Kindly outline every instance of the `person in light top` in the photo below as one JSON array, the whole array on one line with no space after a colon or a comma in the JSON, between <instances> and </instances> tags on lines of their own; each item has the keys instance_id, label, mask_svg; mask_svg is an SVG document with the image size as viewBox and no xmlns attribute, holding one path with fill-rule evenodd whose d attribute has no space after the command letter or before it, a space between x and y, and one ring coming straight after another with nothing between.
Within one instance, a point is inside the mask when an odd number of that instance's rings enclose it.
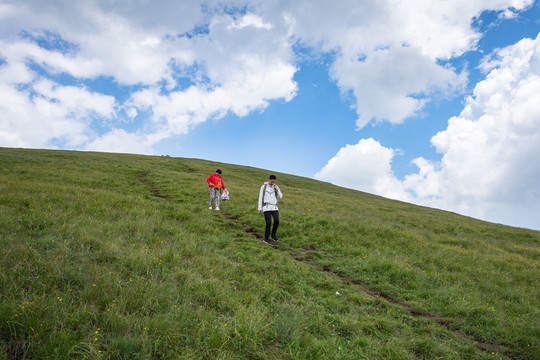
<instances>
[{"instance_id":1,"label":"person in light top","mask_svg":"<svg viewBox=\"0 0 540 360\"><path fill-rule=\"evenodd\" d=\"M212 208L212 204L215 198L215 210L220 210L219 206L220 204L221 193L221 189L226 189L221 176L222 172L220 169L217 169L216 172L208 177L207 182L209 186L209 195L210 193L209 207L210 211Z\"/></svg>"},{"instance_id":2,"label":"person in light top","mask_svg":"<svg viewBox=\"0 0 540 360\"><path fill-rule=\"evenodd\" d=\"M268 244L270 235L275 242L279 241L276 234L279 224L279 212L277 204L283 197L283 196L279 188L276 184L276 175L270 175L268 181L263 184L260 189L258 204L258 211L264 213L264 216L266 224L264 242ZM272 217L274 222L272 228L271 227Z\"/></svg>"}]
</instances>

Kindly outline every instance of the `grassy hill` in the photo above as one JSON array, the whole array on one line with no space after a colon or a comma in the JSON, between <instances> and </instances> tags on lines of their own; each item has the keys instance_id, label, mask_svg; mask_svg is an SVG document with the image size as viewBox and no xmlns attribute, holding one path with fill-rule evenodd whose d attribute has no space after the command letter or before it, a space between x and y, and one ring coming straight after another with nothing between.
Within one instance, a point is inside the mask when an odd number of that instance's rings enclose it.
<instances>
[{"instance_id":1,"label":"grassy hill","mask_svg":"<svg viewBox=\"0 0 540 360\"><path fill-rule=\"evenodd\" d=\"M450 213L403 203L299 177L276 173L284 198L280 203L280 243L262 244L264 220L256 211L258 190L270 171L192 159L111 154L0 148L0 359L472 359L540 359L540 232L487 223ZM206 177L219 167L232 196L220 212L208 210Z\"/></svg>"}]
</instances>

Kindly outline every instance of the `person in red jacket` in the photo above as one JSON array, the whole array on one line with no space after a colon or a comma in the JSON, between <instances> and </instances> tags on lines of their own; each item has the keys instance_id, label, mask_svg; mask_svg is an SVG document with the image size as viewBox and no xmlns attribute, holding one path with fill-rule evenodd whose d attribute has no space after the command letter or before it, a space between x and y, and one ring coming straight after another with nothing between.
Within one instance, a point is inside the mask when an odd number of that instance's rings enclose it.
<instances>
[{"instance_id":1,"label":"person in red jacket","mask_svg":"<svg viewBox=\"0 0 540 360\"><path fill-rule=\"evenodd\" d=\"M221 195L221 189L226 189L221 176L222 172L220 169L217 169L216 172L208 177L207 182L209 185L210 198L209 205L209 209L212 209L212 204L215 198L215 210L220 210L219 207Z\"/></svg>"}]
</instances>

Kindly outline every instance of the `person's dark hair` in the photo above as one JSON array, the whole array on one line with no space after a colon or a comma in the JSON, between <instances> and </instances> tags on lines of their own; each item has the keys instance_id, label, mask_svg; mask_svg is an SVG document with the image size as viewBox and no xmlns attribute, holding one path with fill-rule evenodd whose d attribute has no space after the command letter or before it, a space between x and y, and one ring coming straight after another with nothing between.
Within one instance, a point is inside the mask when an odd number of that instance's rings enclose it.
<instances>
[{"instance_id":1,"label":"person's dark hair","mask_svg":"<svg viewBox=\"0 0 540 360\"><path fill-rule=\"evenodd\" d=\"M222 172L219 168L218 170L217 168L216 173L222 174Z\"/></svg>"},{"instance_id":2,"label":"person's dark hair","mask_svg":"<svg viewBox=\"0 0 540 360\"><path fill-rule=\"evenodd\" d=\"M275 181L276 177L275 175L271 175L270 174L269 179L274 179Z\"/></svg>"}]
</instances>

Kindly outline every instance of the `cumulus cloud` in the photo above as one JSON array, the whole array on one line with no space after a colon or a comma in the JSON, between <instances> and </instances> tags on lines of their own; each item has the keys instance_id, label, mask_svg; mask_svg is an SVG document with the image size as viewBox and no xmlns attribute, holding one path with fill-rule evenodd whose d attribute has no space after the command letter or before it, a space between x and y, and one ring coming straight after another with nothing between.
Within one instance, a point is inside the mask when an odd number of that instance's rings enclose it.
<instances>
[{"instance_id":1,"label":"cumulus cloud","mask_svg":"<svg viewBox=\"0 0 540 360\"><path fill-rule=\"evenodd\" d=\"M358 115L357 126L361 128L371 121L389 121L393 123L401 123L408 118L416 115L433 96L441 92L448 96L463 89L467 73L457 73L454 69L440 65L439 61L455 57L475 48L482 35L471 27L472 20L486 10L505 12L521 10L532 4L533 0L521 0L473 1L461 0L441 2L437 1L427 2L420 0L392 0L363 3L360 7L355 0L335 2L305 0L297 1L283 7L290 25L293 36L311 46L319 47L324 51L333 51L337 53L331 74L344 93L352 92L356 101L353 105Z\"/></svg>"},{"instance_id":2,"label":"cumulus cloud","mask_svg":"<svg viewBox=\"0 0 540 360\"><path fill-rule=\"evenodd\" d=\"M443 157L437 163L421 158L415 159L414 163L419 169L417 173L406 176L403 180L396 179L391 170L391 161L395 154L393 150L383 147L375 140L362 140L358 145L343 147L316 176L323 180L331 181L337 184L394 198L454 211L483 219L539 229L538 216L540 212L540 162L534 160L540 158L540 66L540 36L535 39L525 39L512 46L499 50L487 59L484 66L486 70L491 69L485 80L477 84L460 115L449 119L447 129L433 136L431 143Z\"/></svg>"},{"instance_id":3,"label":"cumulus cloud","mask_svg":"<svg viewBox=\"0 0 540 360\"><path fill-rule=\"evenodd\" d=\"M166 95L161 94L159 88L146 89L133 94L131 104L140 110L152 110L154 122L161 123L173 134L185 134L189 132L190 128L209 119L219 119L229 112L243 117L253 110L262 109L268 106L269 101L276 98L291 99L296 91L296 83L292 81L295 70L294 66L282 63L261 65L266 62L257 57L250 58L246 55L245 62L253 62L252 66L264 66L265 71L251 73L244 71L237 73L237 83L224 85L209 89L202 87L192 86L183 91L172 92Z\"/></svg>"},{"instance_id":4,"label":"cumulus cloud","mask_svg":"<svg viewBox=\"0 0 540 360\"><path fill-rule=\"evenodd\" d=\"M84 150L91 151L126 153L143 154L153 154L152 145L156 141L143 134L135 133L129 133L122 129L114 129L109 132L102 135L94 139L86 145L85 144Z\"/></svg>"},{"instance_id":5,"label":"cumulus cloud","mask_svg":"<svg viewBox=\"0 0 540 360\"><path fill-rule=\"evenodd\" d=\"M383 147L378 141L371 139L361 139L357 145L347 145L339 150L339 151L314 177L318 179L331 182L337 185L373 193L392 198L407 200L409 196L402 188L400 181L394 175L391 168L391 164L392 158L396 155L393 149Z\"/></svg>"},{"instance_id":6,"label":"cumulus cloud","mask_svg":"<svg viewBox=\"0 0 540 360\"><path fill-rule=\"evenodd\" d=\"M121 6L105 1L66 2L44 2L28 0L20 2L7 2L0 13L0 35L15 49L8 51L8 56L13 57L11 53L17 51L18 55L26 60L30 59L53 73L66 73L78 78L93 78L97 76L111 76L121 84L153 84L170 77L169 63L171 58L183 63L191 63L193 56L185 44L185 39L168 36L166 23L160 23L160 18L151 18L153 22L146 22L146 27L140 27L140 17L147 12L154 12L143 5ZM193 23L185 21L183 16L178 16L175 30L186 31L192 27ZM57 51L60 44L69 46L68 50ZM200 12L195 4L194 11ZM171 4L171 12L176 7ZM162 6L153 7L164 10Z\"/></svg>"},{"instance_id":7,"label":"cumulus cloud","mask_svg":"<svg viewBox=\"0 0 540 360\"><path fill-rule=\"evenodd\" d=\"M247 15L238 20L226 15L214 18L209 27L209 35L196 40L193 45L204 61L204 69L208 82L197 83L184 89L165 94L157 87L147 88L133 94L130 101L131 105L142 110L152 110L154 123L160 123L173 134L186 134L192 126L210 119L219 119L229 112L239 116L245 116L251 111L263 109L274 99L290 100L296 95L297 84L292 80L297 68L291 63L293 56L286 34L278 35L269 31L269 27L262 23L260 18Z\"/></svg>"},{"instance_id":8,"label":"cumulus cloud","mask_svg":"<svg viewBox=\"0 0 540 360\"><path fill-rule=\"evenodd\" d=\"M63 144L70 147L79 147L90 139L88 128L95 118L104 119L110 119L114 116L116 103L114 97L92 92L83 87L61 86L49 80L38 77L26 68L17 64L13 65L8 64L0 67L0 84L0 144L4 146L19 147L56 147ZM29 82L22 86L15 81L13 74L20 74L19 78Z\"/></svg>"},{"instance_id":9,"label":"cumulus cloud","mask_svg":"<svg viewBox=\"0 0 540 360\"><path fill-rule=\"evenodd\" d=\"M349 89L353 92L356 99L355 107L358 115L357 126L361 128L373 120L379 121L388 121L395 124L400 124L407 118L416 114L421 110L428 99L425 95L437 92L450 92L463 87L466 83L466 77L457 75L452 68L439 66L427 56L421 54L420 50L407 46L388 49L379 49L374 51L362 61L340 58L335 62L332 68L332 75L342 89Z\"/></svg>"},{"instance_id":10,"label":"cumulus cloud","mask_svg":"<svg viewBox=\"0 0 540 360\"><path fill-rule=\"evenodd\" d=\"M173 133L186 133L191 126L211 118L218 119L230 112L242 117L254 110L264 109L272 99L290 100L296 95L297 84L292 80L297 68L292 63L293 57L289 41L285 33L270 32L267 26L253 19L245 20L247 15L236 21L232 17L224 15L213 19L209 27L209 35L198 40L194 45L198 53L204 56L206 75L213 86L197 84L181 91L175 91L165 95L158 94L156 89L147 89L133 96L134 104L152 108L154 115L154 121L164 121Z\"/></svg>"},{"instance_id":11,"label":"cumulus cloud","mask_svg":"<svg viewBox=\"0 0 540 360\"><path fill-rule=\"evenodd\" d=\"M265 23L261 17L257 15L253 14L246 14L240 18L240 20L234 22L228 25L226 29L235 29L249 27L260 28L268 30L272 29L273 25L269 23Z\"/></svg>"},{"instance_id":12,"label":"cumulus cloud","mask_svg":"<svg viewBox=\"0 0 540 360\"><path fill-rule=\"evenodd\" d=\"M431 2L396 0L363 2L344 0L330 3L320 0L223 2L216 0L202 0L186 2L167 2L149 5L144 2L131 2L127 5L103 0L76 2L26 0L22 1L3 1L0 7L0 53L7 76L1 80L4 87L11 87L11 93L33 87L35 78L46 78L63 86L77 87L86 92L85 80L108 79L120 87L128 87L130 97L119 99L114 113L95 111L97 115L117 119L105 132L114 130L135 118L143 110L151 113L152 126L142 125L140 131L152 130L160 139L167 130L172 135L186 132L200 122L221 117L228 112L241 116L263 109L273 100L289 101L298 93L293 77L297 69L293 46L298 42L324 52L334 52L336 56L330 74L343 91L353 93L359 128L373 120L400 123L419 112L432 96L441 93L450 94L462 88L466 74L458 74L454 69L440 65L438 61L460 55L474 47L480 36L471 26L471 19L487 9L499 11L505 18L529 5L533 0L516 0ZM44 147L58 140L50 136L30 136L20 127L12 125L2 128L3 138L20 139L16 142ZM78 139L70 143L81 144L83 134L90 139L98 137L88 122L76 120ZM0 116L7 119L19 110L6 107ZM57 79L73 77L69 84ZM30 99L27 105L36 107L36 103Z\"/></svg>"},{"instance_id":13,"label":"cumulus cloud","mask_svg":"<svg viewBox=\"0 0 540 360\"><path fill-rule=\"evenodd\" d=\"M242 117L255 110L262 110L274 99L290 100L296 95L296 84L293 79L296 69L290 38L285 28L276 29L257 14L215 1L205 1L149 7L138 2L122 7L104 0L80 3L44 4L34 1L8 2L0 7L0 57L4 60L2 66L9 75L1 80L4 87L11 87L9 91L27 97L28 111L36 115L39 111L33 97L35 92L42 94L40 102L47 100L56 108L55 101L67 104L81 99L80 95L86 91L84 81L108 78L115 84L129 88L130 96L112 109L95 93L93 103L93 114L104 119L117 119L117 123L109 122L109 134L119 135L119 125L132 123L142 110L150 113L151 124L144 124L138 131L151 131L148 138L158 141L168 136L187 133L192 126L210 119L218 119L230 112ZM59 141L57 132L42 132L31 137L24 127L11 125L21 120L16 118L17 110L6 104L0 116L4 117L3 138L7 140L2 145L50 146ZM115 145L114 141L101 141L107 136L93 131L94 123L75 120L78 131L84 133L90 147L97 143ZM67 76L78 80L76 85L67 86L64 92L61 80ZM74 121L76 117L72 110L64 112L66 121ZM48 78L49 90L36 83ZM80 146L83 134L79 134L76 141L68 142ZM27 115L28 123L32 122L32 115ZM49 89L56 88L54 96ZM151 149L152 143L143 149ZM88 110L83 105L81 112ZM68 132L60 136L66 138Z\"/></svg>"}]
</instances>

